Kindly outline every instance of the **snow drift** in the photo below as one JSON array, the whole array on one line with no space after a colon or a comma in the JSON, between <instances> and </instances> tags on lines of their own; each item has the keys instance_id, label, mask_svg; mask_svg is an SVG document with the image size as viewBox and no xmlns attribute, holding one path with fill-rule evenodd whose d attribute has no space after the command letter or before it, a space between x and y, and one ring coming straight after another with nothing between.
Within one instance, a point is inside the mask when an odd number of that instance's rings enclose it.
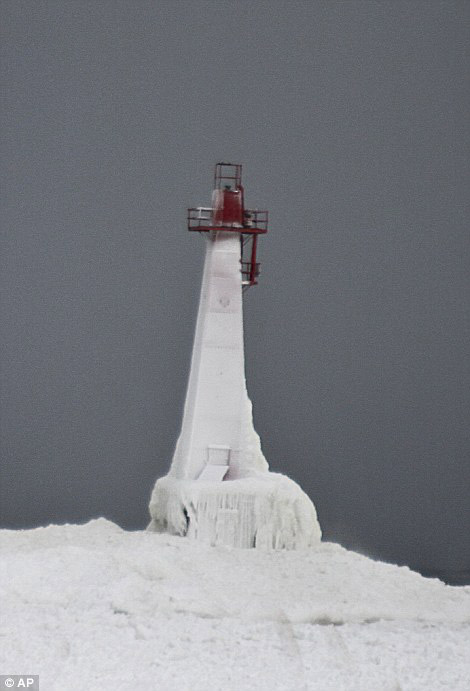
<instances>
[{"instance_id":1,"label":"snow drift","mask_svg":"<svg viewBox=\"0 0 470 691\"><path fill-rule=\"evenodd\" d=\"M55 526L25 531L0 531L0 594L2 603L0 668L9 674L38 673L44 691L133 691L138 688L172 691L278 691L374 691L467 690L470 673L468 645L470 630L470 587L449 587L437 580L426 579L408 569L374 561L330 543L293 551L244 550L209 546L165 534L124 531L102 518L82 526Z\"/></svg>"}]
</instances>

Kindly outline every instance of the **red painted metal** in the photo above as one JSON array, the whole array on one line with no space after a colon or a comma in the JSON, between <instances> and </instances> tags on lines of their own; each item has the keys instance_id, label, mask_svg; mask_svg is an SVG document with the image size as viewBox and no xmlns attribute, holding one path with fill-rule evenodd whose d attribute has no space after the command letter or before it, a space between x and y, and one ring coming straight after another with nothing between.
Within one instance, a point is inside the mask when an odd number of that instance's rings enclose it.
<instances>
[{"instance_id":1,"label":"red painted metal","mask_svg":"<svg viewBox=\"0 0 470 691\"><path fill-rule=\"evenodd\" d=\"M243 205L243 193L242 189L237 189L233 190L228 188L223 189L215 189L213 193L212 206L212 224L216 226L243 227L243 216L244 212Z\"/></svg>"},{"instance_id":2,"label":"red painted metal","mask_svg":"<svg viewBox=\"0 0 470 691\"><path fill-rule=\"evenodd\" d=\"M214 188L211 207L197 207L188 209L188 230L202 232L236 232L240 234L242 250L241 268L242 276L242 285L247 286L256 285L259 272L259 264L256 260L258 235L266 233L268 228L268 212L255 209L245 209L244 202L244 191L241 180L242 168L241 164L219 163L215 166L214 181Z\"/></svg>"}]
</instances>

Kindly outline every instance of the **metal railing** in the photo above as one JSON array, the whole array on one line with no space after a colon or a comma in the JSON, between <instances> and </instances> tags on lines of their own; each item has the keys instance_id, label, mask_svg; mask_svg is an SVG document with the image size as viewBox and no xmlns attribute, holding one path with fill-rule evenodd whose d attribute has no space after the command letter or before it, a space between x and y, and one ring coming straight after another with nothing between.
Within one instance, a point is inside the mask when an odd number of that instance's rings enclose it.
<instances>
[{"instance_id":1,"label":"metal railing","mask_svg":"<svg viewBox=\"0 0 470 691\"><path fill-rule=\"evenodd\" d=\"M232 184L235 189L239 189L241 184L242 167L241 164L222 163L216 163L214 177L214 189L221 189L223 185L227 183Z\"/></svg>"},{"instance_id":2,"label":"metal railing","mask_svg":"<svg viewBox=\"0 0 470 691\"><path fill-rule=\"evenodd\" d=\"M252 227L259 229L258 232L262 231L266 232L268 224L268 210L245 209L244 216L244 227L248 229Z\"/></svg>"},{"instance_id":3,"label":"metal railing","mask_svg":"<svg viewBox=\"0 0 470 691\"><path fill-rule=\"evenodd\" d=\"M256 279L260 273L260 263L245 262L241 262L242 284L243 286L253 285L257 283Z\"/></svg>"},{"instance_id":4,"label":"metal railing","mask_svg":"<svg viewBox=\"0 0 470 691\"><path fill-rule=\"evenodd\" d=\"M188 229L198 231L208 231L219 227L233 230L242 233L263 233L267 232L268 220L268 211L248 209L244 211L244 221L242 226L236 224L229 226L213 226L213 209L210 207L195 207L188 209L187 219L188 223Z\"/></svg>"}]
</instances>

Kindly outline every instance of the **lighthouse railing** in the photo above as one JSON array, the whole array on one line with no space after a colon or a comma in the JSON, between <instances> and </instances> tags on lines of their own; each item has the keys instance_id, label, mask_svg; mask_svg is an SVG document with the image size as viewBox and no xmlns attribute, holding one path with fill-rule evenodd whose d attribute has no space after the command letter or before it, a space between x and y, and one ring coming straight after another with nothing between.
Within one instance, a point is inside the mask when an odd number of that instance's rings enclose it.
<instances>
[{"instance_id":1,"label":"lighthouse railing","mask_svg":"<svg viewBox=\"0 0 470 691\"><path fill-rule=\"evenodd\" d=\"M268 212L264 210L252 209L245 209L244 214L243 225L234 224L233 226L224 226L224 229L231 230L245 234L258 234L267 232L268 220ZM188 225L188 230L201 231L207 231L219 229L213 223L213 209L210 207L196 207L188 209L187 219Z\"/></svg>"}]
</instances>

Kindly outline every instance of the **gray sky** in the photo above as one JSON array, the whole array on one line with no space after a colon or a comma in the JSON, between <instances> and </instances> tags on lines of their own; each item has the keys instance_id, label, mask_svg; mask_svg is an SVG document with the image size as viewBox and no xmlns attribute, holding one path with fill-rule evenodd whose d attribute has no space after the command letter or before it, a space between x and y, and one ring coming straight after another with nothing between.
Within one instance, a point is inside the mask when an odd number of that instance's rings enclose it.
<instances>
[{"instance_id":1,"label":"gray sky","mask_svg":"<svg viewBox=\"0 0 470 691\"><path fill-rule=\"evenodd\" d=\"M261 241L262 277L245 298L247 377L256 423L270 467L293 476L314 500L326 538L380 557L430 569L470 569L468 503L469 476L468 147L468 3L463 1L302 2L58 0L2 1L1 8L2 293L1 382L2 526L25 527L105 516L130 529L146 525L148 499L155 479L167 471L180 426L204 253L203 240L185 230L186 207L210 202L213 163L220 159L243 163L247 204L270 210L271 230Z\"/></svg>"}]
</instances>

